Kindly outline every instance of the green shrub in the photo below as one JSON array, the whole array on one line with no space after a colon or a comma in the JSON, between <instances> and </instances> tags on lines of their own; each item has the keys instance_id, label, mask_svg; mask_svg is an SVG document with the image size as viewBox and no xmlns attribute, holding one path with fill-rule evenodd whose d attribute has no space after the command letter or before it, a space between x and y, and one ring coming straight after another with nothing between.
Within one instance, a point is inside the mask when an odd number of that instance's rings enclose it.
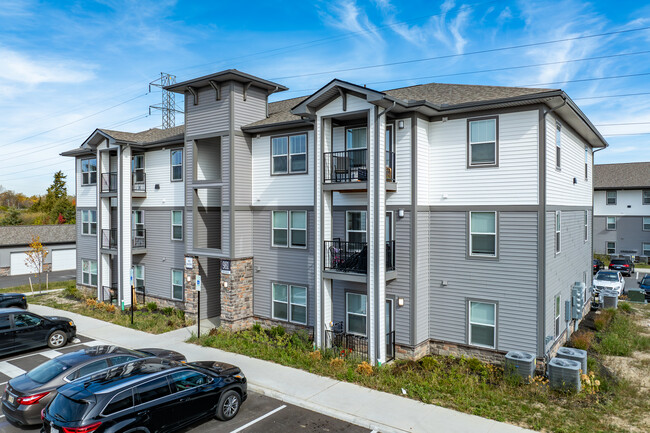
<instances>
[{"instance_id":1,"label":"green shrub","mask_svg":"<svg viewBox=\"0 0 650 433\"><path fill-rule=\"evenodd\" d=\"M623 302L618 305L618 306L620 310L627 313L631 313L632 311L632 306L627 302Z\"/></svg>"},{"instance_id":2,"label":"green shrub","mask_svg":"<svg viewBox=\"0 0 650 433\"><path fill-rule=\"evenodd\" d=\"M176 309L175 312L176 316L183 321L185 321L185 311L180 309Z\"/></svg>"},{"instance_id":3,"label":"green shrub","mask_svg":"<svg viewBox=\"0 0 650 433\"><path fill-rule=\"evenodd\" d=\"M429 371L433 371L440 367L440 362L436 359L427 355L419 360L421 367L425 370Z\"/></svg>"},{"instance_id":4,"label":"green shrub","mask_svg":"<svg viewBox=\"0 0 650 433\"><path fill-rule=\"evenodd\" d=\"M168 316L170 316L173 314L174 310L174 308L172 307L165 307L161 309L162 313Z\"/></svg>"},{"instance_id":5,"label":"green shrub","mask_svg":"<svg viewBox=\"0 0 650 433\"><path fill-rule=\"evenodd\" d=\"M286 331L284 327L283 327L279 325L277 326L272 327L267 331L270 338L276 339L285 335Z\"/></svg>"},{"instance_id":6,"label":"green shrub","mask_svg":"<svg viewBox=\"0 0 650 433\"><path fill-rule=\"evenodd\" d=\"M63 296L80 300L84 298L84 295L74 286L73 286L65 288L62 292Z\"/></svg>"},{"instance_id":7,"label":"green shrub","mask_svg":"<svg viewBox=\"0 0 650 433\"><path fill-rule=\"evenodd\" d=\"M256 333L258 334L262 332L262 328L260 324L259 323L255 323L252 327L251 330Z\"/></svg>"},{"instance_id":8,"label":"green shrub","mask_svg":"<svg viewBox=\"0 0 650 433\"><path fill-rule=\"evenodd\" d=\"M156 302L148 302L146 305L147 309L152 312L158 309Z\"/></svg>"}]
</instances>

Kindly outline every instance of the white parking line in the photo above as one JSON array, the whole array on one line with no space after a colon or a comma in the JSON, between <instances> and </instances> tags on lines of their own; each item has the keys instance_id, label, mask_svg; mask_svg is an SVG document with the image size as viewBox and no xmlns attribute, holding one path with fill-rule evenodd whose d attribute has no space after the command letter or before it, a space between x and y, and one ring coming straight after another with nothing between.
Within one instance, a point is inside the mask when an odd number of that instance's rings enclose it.
<instances>
[{"instance_id":1,"label":"white parking line","mask_svg":"<svg viewBox=\"0 0 650 433\"><path fill-rule=\"evenodd\" d=\"M12 378L19 376L25 373L26 371L20 368L13 365L6 361L1 361L0 364L0 372L3 374Z\"/></svg>"},{"instance_id":2,"label":"white parking line","mask_svg":"<svg viewBox=\"0 0 650 433\"><path fill-rule=\"evenodd\" d=\"M264 419L285 408L286 408L286 404L281 406L271 411L266 414L261 416L254 420L234 430L230 433L237 433L247 428Z\"/></svg>"},{"instance_id":3,"label":"white parking line","mask_svg":"<svg viewBox=\"0 0 650 433\"><path fill-rule=\"evenodd\" d=\"M9 362L20 359L28 357L35 355L41 354L43 352L51 350L49 349L44 349L46 350L35 352L33 352L19 356L9 359L8 359L3 362ZM77 346L82 345L91 345L91 341L87 343L81 343L69 345L68 345L63 348L68 348ZM58 353L62 354L62 351Z\"/></svg>"},{"instance_id":4,"label":"white parking line","mask_svg":"<svg viewBox=\"0 0 650 433\"><path fill-rule=\"evenodd\" d=\"M44 351L39 353L39 354L49 358L52 359L62 355L62 353L54 350L48 350Z\"/></svg>"}]
</instances>

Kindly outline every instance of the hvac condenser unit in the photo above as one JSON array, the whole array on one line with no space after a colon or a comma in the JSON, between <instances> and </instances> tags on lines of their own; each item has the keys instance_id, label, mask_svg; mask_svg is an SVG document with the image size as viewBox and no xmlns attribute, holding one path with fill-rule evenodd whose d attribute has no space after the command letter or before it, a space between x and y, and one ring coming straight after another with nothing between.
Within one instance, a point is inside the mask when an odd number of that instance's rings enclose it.
<instances>
[{"instance_id":1,"label":"hvac condenser unit","mask_svg":"<svg viewBox=\"0 0 650 433\"><path fill-rule=\"evenodd\" d=\"M612 308L616 309L618 302L618 294L616 291L607 289L608 290L601 290L600 295L603 308L607 309Z\"/></svg>"},{"instance_id":2,"label":"hvac condenser unit","mask_svg":"<svg viewBox=\"0 0 650 433\"><path fill-rule=\"evenodd\" d=\"M583 350L579 349L564 347L560 347L557 352L557 356L558 358L574 360L580 363L582 372L583 374L587 374L587 352Z\"/></svg>"},{"instance_id":3,"label":"hvac condenser unit","mask_svg":"<svg viewBox=\"0 0 650 433\"><path fill-rule=\"evenodd\" d=\"M526 382L533 378L534 376L536 362L535 361L535 356L529 353L514 351L510 351L505 356L505 368L504 372L509 375L518 376Z\"/></svg>"},{"instance_id":4,"label":"hvac condenser unit","mask_svg":"<svg viewBox=\"0 0 650 433\"><path fill-rule=\"evenodd\" d=\"M551 388L556 389L579 392L581 389L581 381L580 376L581 364L577 361L557 357L552 359L547 366L547 371Z\"/></svg>"}]
</instances>

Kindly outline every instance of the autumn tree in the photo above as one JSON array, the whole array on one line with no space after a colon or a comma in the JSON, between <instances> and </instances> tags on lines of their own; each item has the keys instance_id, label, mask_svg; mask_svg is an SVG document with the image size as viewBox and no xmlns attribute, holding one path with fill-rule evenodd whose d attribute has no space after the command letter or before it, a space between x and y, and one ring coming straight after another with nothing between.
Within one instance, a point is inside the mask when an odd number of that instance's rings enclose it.
<instances>
[{"instance_id":1,"label":"autumn tree","mask_svg":"<svg viewBox=\"0 0 650 433\"><path fill-rule=\"evenodd\" d=\"M30 249L26 254L25 264L29 270L33 272L34 276L38 277L39 285L39 289L42 289L42 276L45 260L48 255L48 251L43 246L40 241L40 236L32 236L32 240L29 245Z\"/></svg>"}]
</instances>

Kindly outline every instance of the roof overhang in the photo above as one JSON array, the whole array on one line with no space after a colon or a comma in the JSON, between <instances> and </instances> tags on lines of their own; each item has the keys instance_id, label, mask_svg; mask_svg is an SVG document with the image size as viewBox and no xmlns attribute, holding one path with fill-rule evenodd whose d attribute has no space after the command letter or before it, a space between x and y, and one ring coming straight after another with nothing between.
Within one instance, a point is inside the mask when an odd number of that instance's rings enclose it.
<instances>
[{"instance_id":1,"label":"roof overhang","mask_svg":"<svg viewBox=\"0 0 650 433\"><path fill-rule=\"evenodd\" d=\"M313 121L306 119L300 119L298 120L288 121L269 124L265 124L253 126L245 126L241 128L244 132L252 134L261 133L278 130L283 130L301 128L309 127L313 126Z\"/></svg>"},{"instance_id":2,"label":"roof overhang","mask_svg":"<svg viewBox=\"0 0 650 433\"><path fill-rule=\"evenodd\" d=\"M214 83L221 83L229 81L234 81L246 84L254 85L256 87L264 89L270 94L276 92L288 90L288 88L280 84L257 77L234 69L231 69L223 71L163 87L164 89L176 93L183 94L191 89L195 89L210 86Z\"/></svg>"}]
</instances>

